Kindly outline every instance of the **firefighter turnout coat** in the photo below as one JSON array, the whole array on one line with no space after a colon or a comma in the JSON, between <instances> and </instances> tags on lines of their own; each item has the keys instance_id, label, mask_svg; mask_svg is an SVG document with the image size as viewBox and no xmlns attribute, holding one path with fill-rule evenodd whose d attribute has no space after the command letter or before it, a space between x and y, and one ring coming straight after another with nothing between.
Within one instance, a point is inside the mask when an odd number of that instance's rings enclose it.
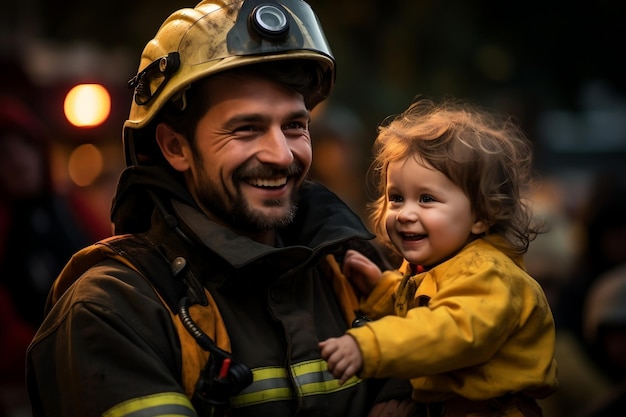
<instances>
[{"instance_id":1,"label":"firefighter turnout coat","mask_svg":"<svg viewBox=\"0 0 626 417\"><path fill-rule=\"evenodd\" d=\"M110 417L166 415L187 416L225 414L235 416L364 416L375 397L364 381L355 377L342 386L328 372L318 350L318 341L344 334L353 319L358 303L334 259L355 244L372 248L367 241L373 237L358 217L330 191L316 183L306 182L301 191L295 222L279 233L283 244L273 248L239 235L209 220L163 167L132 167L123 172L112 213L117 229L124 233L77 252L56 282L49 299L47 317L28 350L27 381L35 417ZM208 412L191 406L201 372L211 354L197 343L197 335L180 319L180 297L194 295L188 313L194 328L252 377L235 390L226 390L226 402L218 398ZM222 368L207 377L218 384L232 379L223 360Z\"/></svg>"}]
</instances>

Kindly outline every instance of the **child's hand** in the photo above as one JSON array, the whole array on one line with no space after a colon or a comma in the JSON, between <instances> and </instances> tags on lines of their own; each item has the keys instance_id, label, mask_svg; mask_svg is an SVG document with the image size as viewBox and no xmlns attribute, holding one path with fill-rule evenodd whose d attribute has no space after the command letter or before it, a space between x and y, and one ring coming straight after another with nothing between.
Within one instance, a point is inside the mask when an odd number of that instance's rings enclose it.
<instances>
[{"instance_id":1,"label":"child's hand","mask_svg":"<svg viewBox=\"0 0 626 417\"><path fill-rule=\"evenodd\" d=\"M331 338L319 343L322 358L326 360L328 368L332 375L339 380L339 384L343 384L350 378L355 375L360 369L362 365L362 357L361 352L355 339L349 335L345 335L338 338Z\"/></svg>"},{"instance_id":2,"label":"child's hand","mask_svg":"<svg viewBox=\"0 0 626 417\"><path fill-rule=\"evenodd\" d=\"M344 256L343 267L343 273L356 289L366 296L370 294L373 289L380 279L382 275L380 268L372 261L361 253L354 250L348 250Z\"/></svg>"}]
</instances>

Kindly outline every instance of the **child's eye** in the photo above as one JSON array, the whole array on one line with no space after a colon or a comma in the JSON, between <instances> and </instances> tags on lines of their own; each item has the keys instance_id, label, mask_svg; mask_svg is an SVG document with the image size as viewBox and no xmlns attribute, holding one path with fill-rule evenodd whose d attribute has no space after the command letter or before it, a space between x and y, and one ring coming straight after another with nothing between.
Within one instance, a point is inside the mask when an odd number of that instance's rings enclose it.
<instances>
[{"instance_id":1,"label":"child's eye","mask_svg":"<svg viewBox=\"0 0 626 417\"><path fill-rule=\"evenodd\" d=\"M392 195L389 195L389 201L393 203L399 203L403 201L403 197L399 195L394 194L390 194Z\"/></svg>"},{"instance_id":2,"label":"child's eye","mask_svg":"<svg viewBox=\"0 0 626 417\"><path fill-rule=\"evenodd\" d=\"M431 202L435 202L436 200L436 199L429 195L422 195L420 198L420 202L427 203Z\"/></svg>"}]
</instances>

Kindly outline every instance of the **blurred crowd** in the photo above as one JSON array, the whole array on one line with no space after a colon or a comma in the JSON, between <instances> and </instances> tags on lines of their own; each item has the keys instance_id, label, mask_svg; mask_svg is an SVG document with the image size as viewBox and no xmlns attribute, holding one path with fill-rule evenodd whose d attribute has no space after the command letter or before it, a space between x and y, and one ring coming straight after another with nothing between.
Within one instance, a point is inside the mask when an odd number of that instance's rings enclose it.
<instances>
[{"instance_id":1,"label":"blurred crowd","mask_svg":"<svg viewBox=\"0 0 626 417\"><path fill-rule=\"evenodd\" d=\"M588 178L576 180L569 178L547 177L532 198L535 214L546 220L551 227L550 232L537 238L532 244L525 260L527 269L544 287L554 315L557 328L556 356L559 367L559 389L556 394L543 401L544 416L567 416L592 417L623 415L626 405L626 219L626 171L597 171ZM570 189L576 189L579 198L571 199Z\"/></svg>"},{"instance_id":2,"label":"blurred crowd","mask_svg":"<svg viewBox=\"0 0 626 417\"><path fill-rule=\"evenodd\" d=\"M30 411L24 386L26 349L43 318L44 306L52 282L75 251L111 234L109 222L103 219L80 188L68 182L60 183L54 171L52 153L56 137L34 106L37 97L31 89L27 78L16 66L6 81L11 84L3 85L0 95L0 416L13 417L30 416ZM3 69L7 71L11 68L5 64Z\"/></svg>"}]
</instances>

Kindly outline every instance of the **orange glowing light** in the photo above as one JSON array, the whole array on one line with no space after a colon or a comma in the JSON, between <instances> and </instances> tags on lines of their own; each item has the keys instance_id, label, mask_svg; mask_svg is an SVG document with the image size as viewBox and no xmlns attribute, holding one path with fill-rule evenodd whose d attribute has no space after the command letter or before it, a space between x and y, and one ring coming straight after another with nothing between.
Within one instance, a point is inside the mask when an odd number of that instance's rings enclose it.
<instances>
[{"instance_id":1,"label":"orange glowing light","mask_svg":"<svg viewBox=\"0 0 626 417\"><path fill-rule=\"evenodd\" d=\"M81 84L75 86L67 93L64 104L64 110L67 120L73 125L79 127L94 127L100 125L108 118L111 108L111 100L110 95L106 88L99 84Z\"/></svg>"},{"instance_id":2,"label":"orange glowing light","mask_svg":"<svg viewBox=\"0 0 626 417\"><path fill-rule=\"evenodd\" d=\"M71 179L77 186L88 186L94 182L102 172L104 167L104 159L101 150L92 144L84 144L77 147L71 154L68 161L68 172Z\"/></svg>"}]
</instances>

